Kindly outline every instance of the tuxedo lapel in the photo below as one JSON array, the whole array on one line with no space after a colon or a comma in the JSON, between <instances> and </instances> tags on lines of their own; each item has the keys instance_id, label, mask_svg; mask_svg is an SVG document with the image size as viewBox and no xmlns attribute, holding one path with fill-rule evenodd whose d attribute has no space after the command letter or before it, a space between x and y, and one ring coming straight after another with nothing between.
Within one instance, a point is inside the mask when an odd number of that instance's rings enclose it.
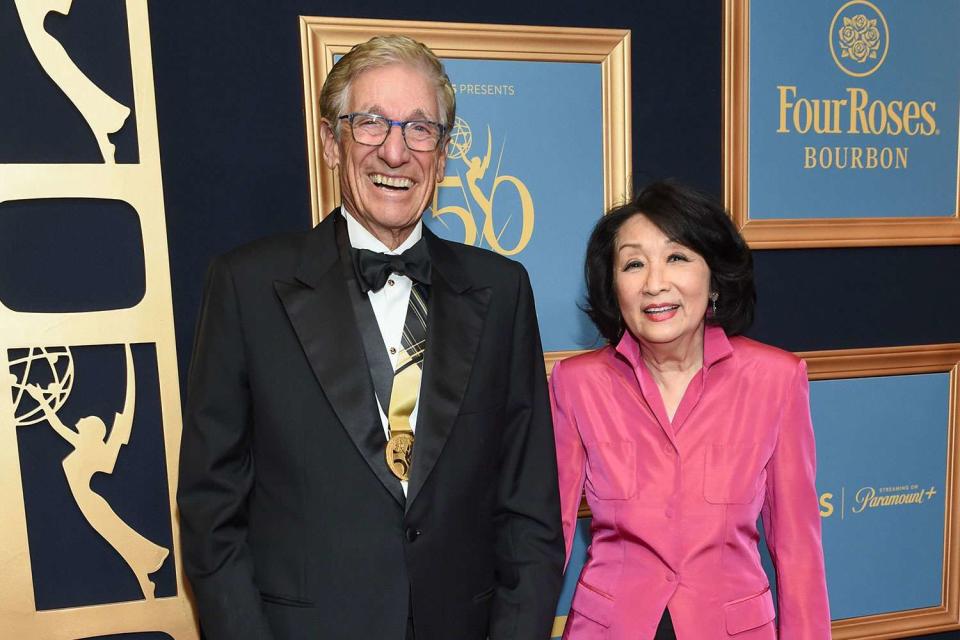
<instances>
[{"instance_id":1,"label":"tuxedo lapel","mask_svg":"<svg viewBox=\"0 0 960 640\"><path fill-rule=\"evenodd\" d=\"M423 233L431 258L432 270L428 310L427 351L425 358L419 398L415 445L407 498L407 510L416 498L436 463L453 426L461 405L474 361L491 293L489 288L474 289L452 250L425 227Z\"/></svg>"},{"instance_id":2,"label":"tuxedo lapel","mask_svg":"<svg viewBox=\"0 0 960 640\"><path fill-rule=\"evenodd\" d=\"M385 440L361 340L338 254L334 231L335 212L327 217L309 236L294 282L276 281L274 285L318 382L342 425L371 469L395 499L402 504L405 500L399 482L387 469L384 457Z\"/></svg>"}]
</instances>

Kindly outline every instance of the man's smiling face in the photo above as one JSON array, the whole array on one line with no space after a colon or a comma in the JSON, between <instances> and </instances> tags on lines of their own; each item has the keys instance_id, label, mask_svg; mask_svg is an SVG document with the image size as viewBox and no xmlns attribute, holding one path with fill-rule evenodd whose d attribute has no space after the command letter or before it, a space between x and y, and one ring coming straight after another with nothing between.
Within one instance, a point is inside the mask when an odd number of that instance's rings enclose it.
<instances>
[{"instance_id":1,"label":"man's smiling face","mask_svg":"<svg viewBox=\"0 0 960 640\"><path fill-rule=\"evenodd\" d=\"M341 120L339 139L333 135L333 123L324 122L322 126L324 153L328 166L339 169L339 182L343 204L359 222L388 247L395 248L408 236L429 204L436 184L442 178L445 164L445 145L443 140L434 151L412 151L406 146L399 126L392 126L385 141L379 147L358 144L353 138L348 120ZM351 81L345 113L365 112L400 121L415 120L440 121L438 94L426 75L417 69L398 63L366 70Z\"/></svg>"}]
</instances>

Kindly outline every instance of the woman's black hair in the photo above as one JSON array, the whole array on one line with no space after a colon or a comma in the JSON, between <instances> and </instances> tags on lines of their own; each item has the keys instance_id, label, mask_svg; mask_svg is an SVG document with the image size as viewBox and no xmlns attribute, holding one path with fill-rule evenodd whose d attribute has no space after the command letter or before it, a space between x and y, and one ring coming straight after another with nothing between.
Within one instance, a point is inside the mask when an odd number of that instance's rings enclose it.
<instances>
[{"instance_id":1,"label":"woman's black hair","mask_svg":"<svg viewBox=\"0 0 960 640\"><path fill-rule=\"evenodd\" d=\"M756 298L751 253L746 243L721 205L712 198L691 188L673 181L663 181L651 184L641 191L634 200L611 210L594 227L587 246L584 271L587 289L587 299L583 309L606 340L612 344L617 344L625 329L614 287L614 257L617 235L623 224L635 215L643 215L673 241L695 251L706 260L711 276L711 291L718 294L716 315L708 312L706 323L721 326L729 336L745 332L753 321Z\"/></svg>"}]
</instances>

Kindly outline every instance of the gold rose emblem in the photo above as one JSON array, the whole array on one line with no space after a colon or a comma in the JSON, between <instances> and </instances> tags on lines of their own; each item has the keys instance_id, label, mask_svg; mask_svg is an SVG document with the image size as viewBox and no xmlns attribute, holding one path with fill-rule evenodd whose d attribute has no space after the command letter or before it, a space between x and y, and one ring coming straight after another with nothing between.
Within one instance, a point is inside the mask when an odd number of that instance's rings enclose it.
<instances>
[{"instance_id":1,"label":"gold rose emblem","mask_svg":"<svg viewBox=\"0 0 960 640\"><path fill-rule=\"evenodd\" d=\"M885 18L878 8L867 0L850 0L843 5L834 16L830 26L830 49L835 62L846 74L857 77L863 77L872 74L882 65L889 47L889 29Z\"/></svg>"},{"instance_id":2,"label":"gold rose emblem","mask_svg":"<svg viewBox=\"0 0 960 640\"><path fill-rule=\"evenodd\" d=\"M857 62L863 63L870 59L874 59L878 57L880 41L877 19L868 19L864 14L859 14L851 18L843 17L843 25L840 29L839 34L841 49L841 58L851 58Z\"/></svg>"}]
</instances>

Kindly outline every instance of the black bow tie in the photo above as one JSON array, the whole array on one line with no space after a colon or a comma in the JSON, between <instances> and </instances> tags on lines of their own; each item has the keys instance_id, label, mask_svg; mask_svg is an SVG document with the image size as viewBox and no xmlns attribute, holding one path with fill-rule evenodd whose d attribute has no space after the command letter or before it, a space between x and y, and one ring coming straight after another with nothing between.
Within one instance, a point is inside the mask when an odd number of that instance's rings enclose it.
<instances>
[{"instance_id":1,"label":"black bow tie","mask_svg":"<svg viewBox=\"0 0 960 640\"><path fill-rule=\"evenodd\" d=\"M380 253L364 249L357 249L353 251L355 269L360 286L364 293L370 290L377 291L383 288L391 273L403 275L424 284L430 284L431 267L430 258L423 239L399 255Z\"/></svg>"}]
</instances>

